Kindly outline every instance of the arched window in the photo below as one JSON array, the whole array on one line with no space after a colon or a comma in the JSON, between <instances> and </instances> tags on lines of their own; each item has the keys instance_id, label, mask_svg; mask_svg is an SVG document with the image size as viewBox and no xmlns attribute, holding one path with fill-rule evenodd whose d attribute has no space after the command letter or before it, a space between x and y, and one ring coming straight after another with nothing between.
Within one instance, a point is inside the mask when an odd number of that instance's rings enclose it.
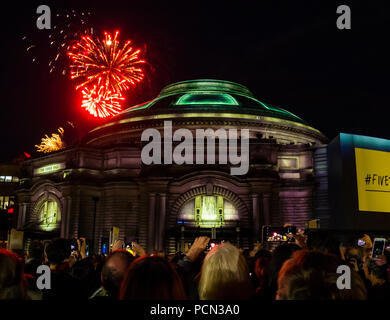
<instances>
[{"instance_id":1,"label":"arched window","mask_svg":"<svg viewBox=\"0 0 390 320\"><path fill-rule=\"evenodd\" d=\"M43 230L47 231L51 231L59 227L60 217L60 209L56 200L51 198L49 198L41 203L40 205L39 212L40 226Z\"/></svg>"},{"instance_id":2,"label":"arched window","mask_svg":"<svg viewBox=\"0 0 390 320\"><path fill-rule=\"evenodd\" d=\"M190 225L194 225L202 227L219 227L227 225L231 222L239 220L239 214L232 202L220 196L204 196L202 195L188 201L181 207L178 219Z\"/></svg>"}]
</instances>

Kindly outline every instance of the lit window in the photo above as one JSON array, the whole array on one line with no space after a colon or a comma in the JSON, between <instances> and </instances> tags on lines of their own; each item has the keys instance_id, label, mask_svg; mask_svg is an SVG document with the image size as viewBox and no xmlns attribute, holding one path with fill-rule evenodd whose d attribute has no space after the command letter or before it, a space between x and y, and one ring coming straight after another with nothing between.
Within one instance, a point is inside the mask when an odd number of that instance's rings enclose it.
<instances>
[{"instance_id":1,"label":"lit window","mask_svg":"<svg viewBox=\"0 0 390 320\"><path fill-rule=\"evenodd\" d=\"M14 197L12 196L0 196L0 209L7 209L9 207L14 205Z\"/></svg>"},{"instance_id":2,"label":"lit window","mask_svg":"<svg viewBox=\"0 0 390 320\"><path fill-rule=\"evenodd\" d=\"M202 205L201 218L202 220L213 221L217 221L217 210L216 197L212 196L206 196L202 197Z\"/></svg>"},{"instance_id":3,"label":"lit window","mask_svg":"<svg viewBox=\"0 0 390 320\"><path fill-rule=\"evenodd\" d=\"M299 158L297 157L293 157L281 156L283 157L278 157L278 165L280 169L298 169L299 167Z\"/></svg>"},{"instance_id":4,"label":"lit window","mask_svg":"<svg viewBox=\"0 0 390 320\"><path fill-rule=\"evenodd\" d=\"M225 222L239 220L238 211L232 203L221 196L198 196L193 199L185 203L182 207L179 214L179 221L187 221L201 227L219 227L225 224Z\"/></svg>"},{"instance_id":5,"label":"lit window","mask_svg":"<svg viewBox=\"0 0 390 320\"><path fill-rule=\"evenodd\" d=\"M5 176L5 182L12 182L12 176Z\"/></svg>"},{"instance_id":6,"label":"lit window","mask_svg":"<svg viewBox=\"0 0 390 320\"><path fill-rule=\"evenodd\" d=\"M9 203L9 196L5 196L4 199L4 209L8 207Z\"/></svg>"},{"instance_id":7,"label":"lit window","mask_svg":"<svg viewBox=\"0 0 390 320\"><path fill-rule=\"evenodd\" d=\"M12 177L12 182L19 182L19 178L15 176Z\"/></svg>"},{"instance_id":8,"label":"lit window","mask_svg":"<svg viewBox=\"0 0 390 320\"><path fill-rule=\"evenodd\" d=\"M41 207L40 212L40 223L41 227L43 230L50 231L58 227L57 223L59 222L59 214L60 214L57 202L54 200L50 199L50 200L44 202Z\"/></svg>"},{"instance_id":9,"label":"lit window","mask_svg":"<svg viewBox=\"0 0 390 320\"><path fill-rule=\"evenodd\" d=\"M6 181L5 180L5 176L0 176L0 182Z\"/></svg>"}]
</instances>

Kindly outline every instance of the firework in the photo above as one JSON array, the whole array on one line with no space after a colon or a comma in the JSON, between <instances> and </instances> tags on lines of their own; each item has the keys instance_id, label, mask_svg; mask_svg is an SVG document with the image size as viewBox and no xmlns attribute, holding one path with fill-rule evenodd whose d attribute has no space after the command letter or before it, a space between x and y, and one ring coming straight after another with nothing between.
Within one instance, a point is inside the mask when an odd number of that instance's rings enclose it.
<instances>
[{"instance_id":1,"label":"firework","mask_svg":"<svg viewBox=\"0 0 390 320\"><path fill-rule=\"evenodd\" d=\"M134 85L142 80L144 76L143 72L139 65L145 62L139 59L140 50L134 50L131 45L131 41L128 41L121 47L118 37L119 32L117 30L113 37L105 31L103 40L95 39L88 35L82 37L80 41L72 47L72 50L68 52L72 62L70 67L71 73L71 79L79 79L80 83L76 87L76 89L83 88L87 86L97 86L101 83L104 97L108 97L108 92L115 94L120 94L124 91L129 89L130 85Z\"/></svg>"},{"instance_id":2,"label":"firework","mask_svg":"<svg viewBox=\"0 0 390 320\"><path fill-rule=\"evenodd\" d=\"M112 93L111 91L105 92L104 86L100 86L100 81L98 85L94 85L92 89L90 89L87 87L83 87L82 91L83 95L82 105L81 106L87 110L91 114L97 117L103 118L117 114L121 111L121 100L124 100L120 93Z\"/></svg>"},{"instance_id":3,"label":"firework","mask_svg":"<svg viewBox=\"0 0 390 320\"><path fill-rule=\"evenodd\" d=\"M58 130L59 134L53 133L51 137L47 135L45 135L45 137L41 139L41 144L39 145L35 145L35 148L36 146L38 152L49 153L55 151L61 150L61 149L65 148L65 144L62 138L64 131L64 129L60 127Z\"/></svg>"}]
</instances>

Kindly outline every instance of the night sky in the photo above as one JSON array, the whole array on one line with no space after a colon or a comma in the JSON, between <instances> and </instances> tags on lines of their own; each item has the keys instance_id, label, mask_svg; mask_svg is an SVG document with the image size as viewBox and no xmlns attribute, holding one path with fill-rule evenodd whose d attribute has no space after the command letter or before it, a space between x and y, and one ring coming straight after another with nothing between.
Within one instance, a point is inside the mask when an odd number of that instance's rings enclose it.
<instances>
[{"instance_id":1,"label":"night sky","mask_svg":"<svg viewBox=\"0 0 390 320\"><path fill-rule=\"evenodd\" d=\"M46 43L50 30L38 30L36 26L36 8L41 4L49 5L52 12L52 25L56 24L55 14L71 10L91 12L90 24L97 33L119 30L121 39L132 39L136 47L143 50L147 61L145 82L126 94L126 107L153 99L165 85L179 81L201 78L212 78L237 82L248 87L259 100L291 111L332 139L340 132L360 134L390 139L389 98L389 59L390 11L384 7L385 1L350 2L346 1L299 1L280 2L276 1L212 1L155 1L54 1L22 3L15 1L2 12L1 43L1 144L0 161L9 160L24 152L34 153L34 147L46 133L51 134L71 120L81 135L103 122L91 116L80 107L80 97L68 75L63 76L60 72L49 73L48 60L50 51ZM352 12L352 30L338 30L336 26L336 7L342 4L350 5ZM37 61L32 63L32 52L26 52L26 42L35 40Z\"/></svg>"}]
</instances>

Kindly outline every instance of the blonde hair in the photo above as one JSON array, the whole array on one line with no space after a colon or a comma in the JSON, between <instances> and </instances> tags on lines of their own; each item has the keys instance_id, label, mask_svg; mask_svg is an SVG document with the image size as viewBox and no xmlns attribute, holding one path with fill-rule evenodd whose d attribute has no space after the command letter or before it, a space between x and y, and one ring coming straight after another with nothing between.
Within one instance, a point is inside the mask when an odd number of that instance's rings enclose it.
<instances>
[{"instance_id":1,"label":"blonde hair","mask_svg":"<svg viewBox=\"0 0 390 320\"><path fill-rule=\"evenodd\" d=\"M244 257L236 247L229 243L223 243L212 249L207 255L203 263L198 290L200 300L215 300L238 299L249 299L252 294L252 288L250 283L248 267Z\"/></svg>"}]
</instances>

